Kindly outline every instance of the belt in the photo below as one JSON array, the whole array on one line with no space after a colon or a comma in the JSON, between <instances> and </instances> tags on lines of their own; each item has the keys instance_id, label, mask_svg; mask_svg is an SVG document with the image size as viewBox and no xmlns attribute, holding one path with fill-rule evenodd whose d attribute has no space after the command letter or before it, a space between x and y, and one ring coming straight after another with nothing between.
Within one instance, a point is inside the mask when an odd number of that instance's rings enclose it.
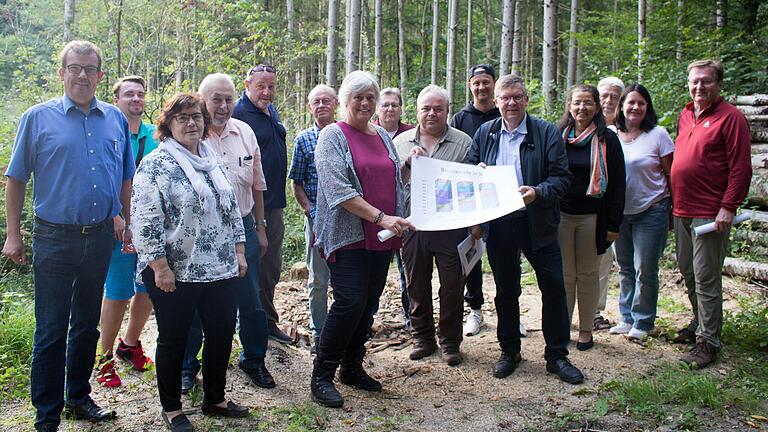
<instances>
[{"instance_id":1,"label":"belt","mask_svg":"<svg viewBox=\"0 0 768 432\"><path fill-rule=\"evenodd\" d=\"M35 217L35 222L41 225L47 226L67 231L71 231L78 232L83 235L89 235L95 232L99 231L104 228L107 224L112 222L112 218L109 217L98 223L89 225L61 224L54 223L46 221L36 216Z\"/></svg>"}]
</instances>

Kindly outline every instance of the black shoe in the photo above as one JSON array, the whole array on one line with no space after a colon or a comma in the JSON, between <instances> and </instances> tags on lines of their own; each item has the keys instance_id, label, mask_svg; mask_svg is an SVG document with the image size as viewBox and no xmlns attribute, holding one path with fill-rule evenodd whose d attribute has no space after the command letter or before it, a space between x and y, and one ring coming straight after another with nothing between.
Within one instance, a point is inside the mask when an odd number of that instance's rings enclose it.
<instances>
[{"instance_id":1,"label":"black shoe","mask_svg":"<svg viewBox=\"0 0 768 432\"><path fill-rule=\"evenodd\" d=\"M46 424L36 425L34 429L38 432L57 432L58 430L58 425L54 423L44 423Z\"/></svg>"},{"instance_id":2,"label":"black shoe","mask_svg":"<svg viewBox=\"0 0 768 432\"><path fill-rule=\"evenodd\" d=\"M271 374L267 369L265 365L260 365L254 368L246 368L240 363L240 368L246 373L254 384L259 387L269 389L276 387L276 384Z\"/></svg>"},{"instance_id":3,"label":"black shoe","mask_svg":"<svg viewBox=\"0 0 768 432\"><path fill-rule=\"evenodd\" d=\"M448 366L456 366L462 363L463 359L459 349L460 348L451 346L449 347L443 347L442 351L442 355L443 359Z\"/></svg>"},{"instance_id":4,"label":"black shoe","mask_svg":"<svg viewBox=\"0 0 768 432\"><path fill-rule=\"evenodd\" d=\"M287 344L291 344L293 341L293 339L278 328L276 324L272 323L268 326L268 337L280 343Z\"/></svg>"},{"instance_id":5,"label":"black shoe","mask_svg":"<svg viewBox=\"0 0 768 432\"><path fill-rule=\"evenodd\" d=\"M363 369L362 365L352 365L348 366L342 365L339 372L339 381L344 384L366 391L373 392L378 392L382 390L382 386L380 382L372 377Z\"/></svg>"},{"instance_id":6,"label":"black shoe","mask_svg":"<svg viewBox=\"0 0 768 432\"><path fill-rule=\"evenodd\" d=\"M557 374L562 381L572 384L577 384L583 382L584 377L580 370L571 364L569 360L565 357L546 362L546 370L550 373Z\"/></svg>"},{"instance_id":7,"label":"black shoe","mask_svg":"<svg viewBox=\"0 0 768 432\"><path fill-rule=\"evenodd\" d=\"M238 418L247 417L249 414L249 409L246 407L238 405L231 401L228 401L226 407L221 407L217 405L211 405L203 403L201 407L203 414L211 416L219 416L233 418Z\"/></svg>"},{"instance_id":8,"label":"black shoe","mask_svg":"<svg viewBox=\"0 0 768 432\"><path fill-rule=\"evenodd\" d=\"M171 420L169 420L165 411L161 412L161 416L168 429L174 432L193 432L194 428L189 420L183 413L176 416Z\"/></svg>"},{"instance_id":9,"label":"black shoe","mask_svg":"<svg viewBox=\"0 0 768 432\"><path fill-rule=\"evenodd\" d=\"M512 374L520 363L522 359L520 353L511 354L506 352L502 352L499 359L496 364L494 370L494 377L499 378L504 378Z\"/></svg>"},{"instance_id":10,"label":"black shoe","mask_svg":"<svg viewBox=\"0 0 768 432\"><path fill-rule=\"evenodd\" d=\"M319 404L327 407L336 408L343 406L344 399L335 387L333 381L338 362L324 361L316 357L314 363L311 379L311 393L314 400Z\"/></svg>"},{"instance_id":11,"label":"black shoe","mask_svg":"<svg viewBox=\"0 0 768 432\"><path fill-rule=\"evenodd\" d=\"M592 336L589 341L585 342L577 342L576 346L577 350L581 351L585 351L591 349L594 345L594 340Z\"/></svg>"},{"instance_id":12,"label":"black shoe","mask_svg":"<svg viewBox=\"0 0 768 432\"><path fill-rule=\"evenodd\" d=\"M197 379L196 374L187 373L183 372L181 379L181 394L186 395L197 385Z\"/></svg>"},{"instance_id":13,"label":"black shoe","mask_svg":"<svg viewBox=\"0 0 768 432\"><path fill-rule=\"evenodd\" d=\"M66 404L64 410L64 414L66 418L78 420L86 420L94 422L98 422L115 419L117 416L116 412L111 410L99 407L89 396L86 401L80 404Z\"/></svg>"}]
</instances>

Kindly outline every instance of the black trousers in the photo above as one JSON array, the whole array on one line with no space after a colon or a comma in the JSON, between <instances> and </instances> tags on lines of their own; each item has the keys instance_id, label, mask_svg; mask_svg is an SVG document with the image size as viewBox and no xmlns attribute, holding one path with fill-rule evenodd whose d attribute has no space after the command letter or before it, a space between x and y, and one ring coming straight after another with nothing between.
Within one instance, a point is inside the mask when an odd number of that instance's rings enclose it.
<instances>
[{"instance_id":1,"label":"black trousers","mask_svg":"<svg viewBox=\"0 0 768 432\"><path fill-rule=\"evenodd\" d=\"M561 252L557 239L537 250L532 249L527 218L508 215L490 222L487 248L489 260L493 273L497 289L495 301L498 317L497 335L502 351L512 354L520 352L519 314L520 316L519 297L521 293L521 280L520 251L524 254L534 269L542 297L542 329L545 340L545 359L549 361L569 355L567 348L570 338L566 296L563 277Z\"/></svg>"},{"instance_id":2,"label":"black trousers","mask_svg":"<svg viewBox=\"0 0 768 432\"><path fill-rule=\"evenodd\" d=\"M384 287L393 251L370 251L363 249L335 251L335 262L328 262L334 299L321 334L317 358L324 361L337 362L364 356L366 335L370 327L369 315L373 305L378 303Z\"/></svg>"},{"instance_id":3,"label":"black trousers","mask_svg":"<svg viewBox=\"0 0 768 432\"><path fill-rule=\"evenodd\" d=\"M157 347L155 356L157 383L161 404L164 411L181 410L181 371L190 326L196 311L200 318L204 336L203 361L203 378L204 402L208 404L216 404L224 401L224 392L226 381L226 375L235 327L237 309L234 279L229 279L205 283L188 283L176 281L176 289L172 292L164 292L156 286L153 271L148 267L142 274L142 278L154 307L158 331Z\"/></svg>"},{"instance_id":4,"label":"black trousers","mask_svg":"<svg viewBox=\"0 0 768 432\"><path fill-rule=\"evenodd\" d=\"M471 309L481 309L484 302L484 298L482 288L483 284L482 273L482 257L471 270L466 277L466 291L464 296L464 300Z\"/></svg>"}]
</instances>

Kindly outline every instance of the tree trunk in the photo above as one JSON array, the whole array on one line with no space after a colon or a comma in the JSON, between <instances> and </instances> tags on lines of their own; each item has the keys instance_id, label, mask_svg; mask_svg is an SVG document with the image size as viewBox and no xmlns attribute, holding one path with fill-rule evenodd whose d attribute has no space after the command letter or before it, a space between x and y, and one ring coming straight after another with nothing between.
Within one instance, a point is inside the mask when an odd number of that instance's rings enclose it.
<instances>
[{"instance_id":1,"label":"tree trunk","mask_svg":"<svg viewBox=\"0 0 768 432\"><path fill-rule=\"evenodd\" d=\"M467 0L467 27L466 36L465 65L466 71L470 71L469 70L473 63L472 62L472 0ZM470 97L470 91L468 86L464 84L465 94L465 101L468 101Z\"/></svg>"},{"instance_id":2,"label":"tree trunk","mask_svg":"<svg viewBox=\"0 0 768 432\"><path fill-rule=\"evenodd\" d=\"M360 20L361 0L350 0L349 29L349 47L345 70L347 74L359 69L359 53L361 36L360 33Z\"/></svg>"},{"instance_id":3,"label":"tree trunk","mask_svg":"<svg viewBox=\"0 0 768 432\"><path fill-rule=\"evenodd\" d=\"M522 6L523 0L515 0L514 15L513 39L512 48L512 54L511 73L519 76L522 72L521 60L522 40L522 23L523 19L522 14Z\"/></svg>"},{"instance_id":4,"label":"tree trunk","mask_svg":"<svg viewBox=\"0 0 768 432\"><path fill-rule=\"evenodd\" d=\"M505 75L509 73L513 43L514 9L513 0L503 0L502 5L502 25L499 67L499 75Z\"/></svg>"},{"instance_id":5,"label":"tree trunk","mask_svg":"<svg viewBox=\"0 0 768 432\"><path fill-rule=\"evenodd\" d=\"M742 17L742 28L745 34L750 35L754 33L755 26L757 22L758 11L761 2L758 0L744 0L742 3L743 16Z\"/></svg>"},{"instance_id":6,"label":"tree trunk","mask_svg":"<svg viewBox=\"0 0 768 432\"><path fill-rule=\"evenodd\" d=\"M763 281L768 281L768 264L748 261L736 258L725 257L723 268L723 274L733 275Z\"/></svg>"},{"instance_id":7,"label":"tree trunk","mask_svg":"<svg viewBox=\"0 0 768 432\"><path fill-rule=\"evenodd\" d=\"M437 84L439 53L439 0L433 0L433 13L432 36L431 70L431 84Z\"/></svg>"},{"instance_id":8,"label":"tree trunk","mask_svg":"<svg viewBox=\"0 0 768 432\"><path fill-rule=\"evenodd\" d=\"M449 0L448 8L449 8L447 42L446 65L446 87L449 97L449 115L451 111L450 106L454 100L455 88L454 90L455 70L456 42L457 24L458 4L459 0Z\"/></svg>"},{"instance_id":9,"label":"tree trunk","mask_svg":"<svg viewBox=\"0 0 768 432\"><path fill-rule=\"evenodd\" d=\"M578 16L578 0L571 0L570 13L569 40L567 69L566 88L569 88L575 84L576 75L577 49L576 39Z\"/></svg>"},{"instance_id":10,"label":"tree trunk","mask_svg":"<svg viewBox=\"0 0 768 432\"><path fill-rule=\"evenodd\" d=\"M375 25L374 48L374 71L377 82L381 83L381 73L382 33L382 0L375 0L374 12L375 16Z\"/></svg>"},{"instance_id":11,"label":"tree trunk","mask_svg":"<svg viewBox=\"0 0 768 432\"><path fill-rule=\"evenodd\" d=\"M327 30L327 48L326 71L326 84L336 89L337 77L338 40L339 27L338 18L338 4L339 0L329 0L328 11Z\"/></svg>"},{"instance_id":12,"label":"tree trunk","mask_svg":"<svg viewBox=\"0 0 768 432\"><path fill-rule=\"evenodd\" d=\"M123 77L122 58L122 20L123 4L123 0L119 0L118 5L117 19L116 28L116 49L117 71L117 77Z\"/></svg>"},{"instance_id":13,"label":"tree trunk","mask_svg":"<svg viewBox=\"0 0 768 432\"><path fill-rule=\"evenodd\" d=\"M287 30L290 35L294 35L294 7L293 0L286 0L286 12L287 26Z\"/></svg>"},{"instance_id":14,"label":"tree trunk","mask_svg":"<svg viewBox=\"0 0 768 432\"><path fill-rule=\"evenodd\" d=\"M542 65L542 90L544 94L545 102L545 113L551 113L553 108L555 77L557 64L556 53L556 11L557 7L556 0L544 0L543 26Z\"/></svg>"},{"instance_id":15,"label":"tree trunk","mask_svg":"<svg viewBox=\"0 0 768 432\"><path fill-rule=\"evenodd\" d=\"M405 48L405 37L404 22L405 18L404 14L405 4L405 0L398 0L397 4L398 8L397 12L398 24L398 45L399 51L398 55L399 59L400 89L403 99L403 100L407 100L407 66Z\"/></svg>"},{"instance_id":16,"label":"tree trunk","mask_svg":"<svg viewBox=\"0 0 768 432\"><path fill-rule=\"evenodd\" d=\"M358 47L358 69L363 68L367 65L370 60L370 47L371 35L369 30L370 28L370 21L369 10L367 4L367 0L361 0L358 21L358 29L357 33L359 34L357 41ZM365 38L362 37L364 33L367 34Z\"/></svg>"},{"instance_id":17,"label":"tree trunk","mask_svg":"<svg viewBox=\"0 0 768 432\"><path fill-rule=\"evenodd\" d=\"M422 80L424 77L427 55L427 42L426 19L429 7L429 3L424 1L424 7L422 13L420 32L420 59L418 73L418 80Z\"/></svg>"},{"instance_id":18,"label":"tree trunk","mask_svg":"<svg viewBox=\"0 0 768 432\"><path fill-rule=\"evenodd\" d=\"M643 55L646 31L645 15L646 9L645 4L645 0L638 0L638 22L637 45L637 56L638 78L638 82L643 82Z\"/></svg>"},{"instance_id":19,"label":"tree trunk","mask_svg":"<svg viewBox=\"0 0 768 432\"><path fill-rule=\"evenodd\" d=\"M72 31L72 27L74 23L75 11L75 0L64 0L64 32L63 36L65 43L71 41L73 38Z\"/></svg>"},{"instance_id":20,"label":"tree trunk","mask_svg":"<svg viewBox=\"0 0 768 432\"><path fill-rule=\"evenodd\" d=\"M612 40L616 41L618 37L618 23L619 19L618 12L618 8L619 0L614 0L613 9L613 38ZM617 44L613 44L612 68L611 70L615 73L619 68L618 63L619 57L617 48Z\"/></svg>"},{"instance_id":21,"label":"tree trunk","mask_svg":"<svg viewBox=\"0 0 768 432\"><path fill-rule=\"evenodd\" d=\"M727 0L717 0L716 5L716 26L718 30L724 30L726 26L727 22Z\"/></svg>"},{"instance_id":22,"label":"tree trunk","mask_svg":"<svg viewBox=\"0 0 768 432\"><path fill-rule=\"evenodd\" d=\"M494 49L493 36L494 32L490 30L495 28L493 17L492 7L491 0L484 0L484 4L485 36L486 63L493 63L494 55Z\"/></svg>"},{"instance_id":23,"label":"tree trunk","mask_svg":"<svg viewBox=\"0 0 768 432\"><path fill-rule=\"evenodd\" d=\"M675 58L678 63L682 61L683 55L682 42L684 27L684 22L685 0L678 0L677 28L677 34L676 47Z\"/></svg>"}]
</instances>

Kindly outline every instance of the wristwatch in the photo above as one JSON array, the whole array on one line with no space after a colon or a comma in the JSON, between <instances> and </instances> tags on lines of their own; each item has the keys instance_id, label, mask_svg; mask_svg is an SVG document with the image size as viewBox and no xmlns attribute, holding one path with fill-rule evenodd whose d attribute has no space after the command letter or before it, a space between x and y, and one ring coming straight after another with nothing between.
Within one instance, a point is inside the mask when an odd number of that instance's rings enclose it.
<instances>
[{"instance_id":1,"label":"wristwatch","mask_svg":"<svg viewBox=\"0 0 768 432\"><path fill-rule=\"evenodd\" d=\"M266 229L267 225L267 220L265 219L260 219L262 220L256 219L255 224L257 226L261 225L265 227Z\"/></svg>"}]
</instances>

